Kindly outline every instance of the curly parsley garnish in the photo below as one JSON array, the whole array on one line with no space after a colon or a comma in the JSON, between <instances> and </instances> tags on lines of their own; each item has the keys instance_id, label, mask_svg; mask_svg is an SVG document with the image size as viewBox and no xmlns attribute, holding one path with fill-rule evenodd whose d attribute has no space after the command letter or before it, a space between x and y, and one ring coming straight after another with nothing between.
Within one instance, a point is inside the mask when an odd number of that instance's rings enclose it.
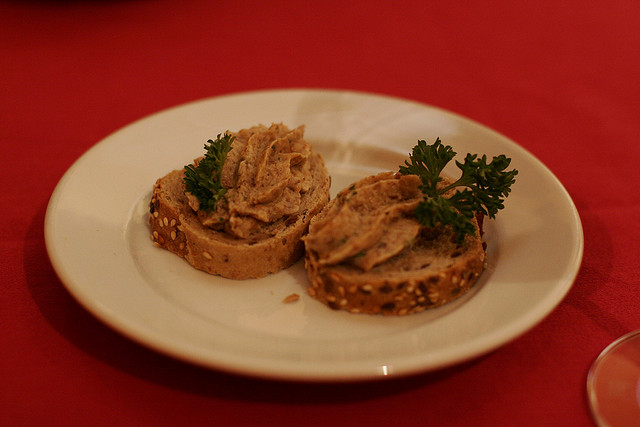
<instances>
[{"instance_id":1,"label":"curly parsley garnish","mask_svg":"<svg viewBox=\"0 0 640 427\"><path fill-rule=\"evenodd\" d=\"M422 182L420 188L425 196L414 211L421 225L433 227L439 224L452 226L459 243L463 240L466 234L475 234L475 229L472 220L476 212L480 212L492 218L504 207L504 200L511 191L511 186L515 181L516 169L505 171L512 160L504 155L496 156L488 164L486 154L479 159L477 155L467 154L463 163L455 161L462 174L458 180L438 190L437 185L442 179L441 172L457 153L449 146L443 146L439 138L430 146L423 140L419 140L405 164L398 169L402 175L414 174L419 176ZM446 198L442 195L455 187L467 187L463 190L455 192L451 197Z\"/></svg>"},{"instance_id":2,"label":"curly parsley garnish","mask_svg":"<svg viewBox=\"0 0 640 427\"><path fill-rule=\"evenodd\" d=\"M231 144L235 138L226 132L223 137L218 133L216 140L209 139L204 146L206 152L204 158L200 160L197 166L191 164L184 167L186 191L194 195L200 203L200 209L205 211L210 212L216 209L217 203L225 194L226 190L221 183L221 177L222 167L225 161L227 154L231 149Z\"/></svg>"}]
</instances>

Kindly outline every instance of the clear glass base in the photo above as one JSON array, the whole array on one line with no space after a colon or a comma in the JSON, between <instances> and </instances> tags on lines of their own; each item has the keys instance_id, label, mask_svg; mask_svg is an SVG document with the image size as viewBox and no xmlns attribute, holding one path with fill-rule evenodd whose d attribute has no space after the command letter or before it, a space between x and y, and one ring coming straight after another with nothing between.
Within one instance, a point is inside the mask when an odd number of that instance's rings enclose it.
<instances>
[{"instance_id":1,"label":"clear glass base","mask_svg":"<svg viewBox=\"0 0 640 427\"><path fill-rule=\"evenodd\" d=\"M640 426L640 329L622 336L605 348L592 365L587 378L587 390L592 413L596 423L600 426Z\"/></svg>"}]
</instances>

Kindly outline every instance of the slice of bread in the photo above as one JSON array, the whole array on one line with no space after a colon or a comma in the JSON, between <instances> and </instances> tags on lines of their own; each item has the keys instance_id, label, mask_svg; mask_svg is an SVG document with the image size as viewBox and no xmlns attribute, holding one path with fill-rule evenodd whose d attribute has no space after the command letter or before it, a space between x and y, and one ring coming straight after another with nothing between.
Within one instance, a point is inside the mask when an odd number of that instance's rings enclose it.
<instances>
[{"instance_id":1,"label":"slice of bread","mask_svg":"<svg viewBox=\"0 0 640 427\"><path fill-rule=\"evenodd\" d=\"M473 219L477 234L468 236L459 244L449 227L424 228L418 223L412 213L423 196L418 188L420 181L416 175L402 175L390 172L365 178L340 192L311 222L309 233L304 239L306 246L305 265L310 283L308 294L334 309L340 309L355 313L402 315L440 306L461 296L472 287L484 269L486 253L482 239L481 220Z\"/></svg>"},{"instance_id":2,"label":"slice of bread","mask_svg":"<svg viewBox=\"0 0 640 427\"><path fill-rule=\"evenodd\" d=\"M294 175L296 182L288 187L302 188L296 197L300 205L293 205L289 202L285 214L277 218L266 218L262 220L246 215L250 228L237 233L229 232L229 228L208 226L202 211L195 210L193 196L186 192L184 180L184 169L176 170L157 180L153 188L150 206L150 223L152 238L155 245L168 250L182 257L194 267L212 274L234 279L260 278L290 266L303 255L304 245L300 238L307 232L310 220L325 206L329 199L330 178L322 157L310 149L306 153L306 162L310 175L305 186L299 185L299 175ZM238 145L231 150L236 169L250 169L238 156L247 144L247 140L257 132L266 132L266 127L240 131L237 135ZM226 219L238 219L229 213L234 209L224 201ZM261 135L262 142L271 151L272 147L267 138ZM288 129L277 128L277 136L288 133ZM237 176L229 181L231 186L240 180ZM293 212L290 206L298 206ZM239 237L239 233L245 233L245 237ZM252 183L257 187L261 183Z\"/></svg>"}]
</instances>

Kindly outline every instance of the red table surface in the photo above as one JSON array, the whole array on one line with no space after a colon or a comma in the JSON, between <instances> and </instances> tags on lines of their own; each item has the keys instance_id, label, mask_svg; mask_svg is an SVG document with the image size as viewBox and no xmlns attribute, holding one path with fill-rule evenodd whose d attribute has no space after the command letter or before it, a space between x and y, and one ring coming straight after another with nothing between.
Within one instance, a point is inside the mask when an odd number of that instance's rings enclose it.
<instances>
[{"instance_id":1,"label":"red table surface","mask_svg":"<svg viewBox=\"0 0 640 427\"><path fill-rule=\"evenodd\" d=\"M2 197L0 324L0 425L361 425L592 425L584 382L593 359L611 340L640 326L639 232L640 192L636 187L640 174L640 4L637 0L538 2L384 1L242 2L218 1L4 1L0 2L0 122ZM514 139L545 163L568 189L579 211L585 232L584 259L573 288L555 310L533 329L490 354L445 370L386 381L343 384L303 384L245 378L188 365L141 347L100 323L74 300L58 279L48 259L43 238L44 211L56 183L79 156L110 133L148 114L193 100L241 91L289 87L347 89L392 95L435 105L474 119Z\"/></svg>"}]
</instances>

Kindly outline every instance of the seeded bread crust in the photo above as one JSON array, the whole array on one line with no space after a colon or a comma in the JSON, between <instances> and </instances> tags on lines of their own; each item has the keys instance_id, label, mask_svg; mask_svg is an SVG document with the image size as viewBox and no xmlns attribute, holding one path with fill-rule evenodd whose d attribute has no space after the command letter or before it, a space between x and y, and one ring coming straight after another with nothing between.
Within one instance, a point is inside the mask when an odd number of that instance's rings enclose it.
<instances>
[{"instance_id":1,"label":"seeded bread crust","mask_svg":"<svg viewBox=\"0 0 640 427\"><path fill-rule=\"evenodd\" d=\"M462 296L471 289L486 266L486 246L482 240L482 218L472 220L476 228L476 236L467 236L462 244L457 244L451 231L446 229L432 230L422 234L411 246L381 266L365 272L351 264L324 265L319 262L317 254L307 248L305 255L305 266L310 284L308 291L310 295L335 310L346 310L352 313L364 313L402 316L441 306ZM403 263L407 257L421 260L417 268L408 270L393 267ZM335 198L311 222L320 221L335 202ZM361 183L370 183L377 177L369 177L355 184L356 189Z\"/></svg>"},{"instance_id":2,"label":"seeded bread crust","mask_svg":"<svg viewBox=\"0 0 640 427\"><path fill-rule=\"evenodd\" d=\"M191 208L185 195L184 174L183 170L176 170L157 180L153 188L150 210L150 223L152 239L155 245L168 250L182 257L194 267L212 274L232 279L260 278L288 267L297 261L304 254L304 245L300 238L307 232L310 219L319 212L329 200L330 177L321 156L313 153L309 159L313 182L310 190L303 195L299 213L286 219L286 228L275 236L255 241L235 238L220 231L216 231L202 225L197 216Z\"/></svg>"}]
</instances>

